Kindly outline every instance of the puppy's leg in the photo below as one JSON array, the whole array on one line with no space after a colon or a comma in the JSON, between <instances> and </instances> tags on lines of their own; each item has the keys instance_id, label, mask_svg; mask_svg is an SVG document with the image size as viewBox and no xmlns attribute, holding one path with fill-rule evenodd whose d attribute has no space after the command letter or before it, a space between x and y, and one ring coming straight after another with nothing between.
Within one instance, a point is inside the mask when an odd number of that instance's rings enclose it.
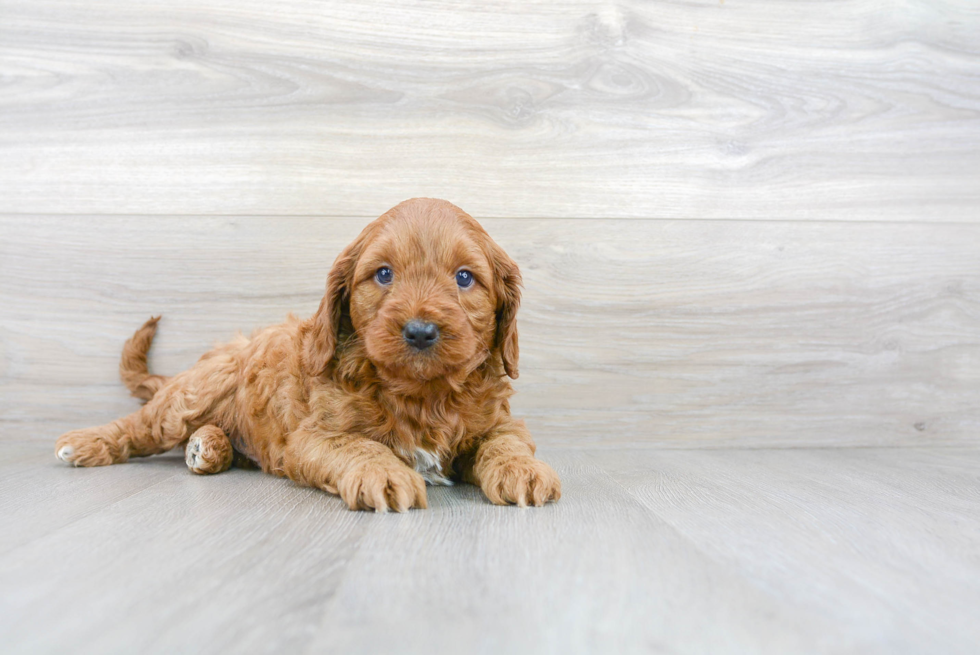
<instances>
[{"instance_id":1,"label":"puppy's leg","mask_svg":"<svg viewBox=\"0 0 980 655\"><path fill-rule=\"evenodd\" d=\"M63 435L57 440L55 448L58 458L75 466L100 466L125 462L134 452L133 444L145 442L151 435L150 419L145 407L139 411L105 425L71 431Z\"/></svg>"},{"instance_id":2,"label":"puppy's leg","mask_svg":"<svg viewBox=\"0 0 980 655\"><path fill-rule=\"evenodd\" d=\"M499 505L509 504L542 506L549 501L557 501L561 495L561 483L559 477L549 465L534 457L535 447L531 438L522 421L512 421L478 440L470 451L459 458L459 470L465 480L480 487L490 501Z\"/></svg>"},{"instance_id":3,"label":"puppy's leg","mask_svg":"<svg viewBox=\"0 0 980 655\"><path fill-rule=\"evenodd\" d=\"M219 473L229 469L232 465L234 452L231 442L222 429L213 425L206 425L196 430L185 445L185 461L190 471L200 475Z\"/></svg>"},{"instance_id":4,"label":"puppy's leg","mask_svg":"<svg viewBox=\"0 0 980 655\"><path fill-rule=\"evenodd\" d=\"M228 395L227 382L214 367L196 367L174 378L156 393L139 411L105 425L68 432L57 440L55 451L59 458L76 466L98 466L124 462L130 458L166 452L186 440L195 429L206 423L218 404L225 402Z\"/></svg>"},{"instance_id":5,"label":"puppy's leg","mask_svg":"<svg viewBox=\"0 0 980 655\"><path fill-rule=\"evenodd\" d=\"M289 435L283 459L283 473L297 483L318 488L341 496L351 510L373 510L385 513L389 508L399 512L414 508L427 508L425 480L396 456L387 446L363 436L322 432L314 430L301 429Z\"/></svg>"}]
</instances>

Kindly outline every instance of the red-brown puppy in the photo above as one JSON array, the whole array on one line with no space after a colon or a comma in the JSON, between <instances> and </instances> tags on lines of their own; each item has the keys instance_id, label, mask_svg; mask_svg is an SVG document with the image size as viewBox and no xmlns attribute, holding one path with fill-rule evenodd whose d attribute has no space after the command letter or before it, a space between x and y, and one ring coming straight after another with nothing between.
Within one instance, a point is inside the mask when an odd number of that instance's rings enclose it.
<instances>
[{"instance_id":1,"label":"red-brown puppy","mask_svg":"<svg viewBox=\"0 0 980 655\"><path fill-rule=\"evenodd\" d=\"M534 458L535 446L523 422L509 415L510 378L518 376L518 335L516 322L521 280L518 267L473 218L449 202L417 198L398 205L373 222L340 254L328 276L326 293L315 316L303 321L290 316L285 323L218 347L204 355L194 367L169 379L147 373L146 357L158 320L152 319L125 345L120 371L132 394L148 401L138 412L103 426L69 432L56 441L57 457L78 466L98 466L163 452L185 442L188 467L196 473L217 473L247 458L267 472L340 495L351 509L400 510L427 506L425 483L450 484L454 477L479 485L491 502L540 505L560 497L560 481L550 466Z\"/></svg>"}]
</instances>

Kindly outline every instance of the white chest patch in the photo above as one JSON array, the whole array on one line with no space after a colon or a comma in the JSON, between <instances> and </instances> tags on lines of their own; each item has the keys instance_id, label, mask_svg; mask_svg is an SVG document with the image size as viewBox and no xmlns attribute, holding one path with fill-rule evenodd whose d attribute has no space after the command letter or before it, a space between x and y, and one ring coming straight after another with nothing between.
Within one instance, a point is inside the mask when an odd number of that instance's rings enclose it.
<instances>
[{"instance_id":1,"label":"white chest patch","mask_svg":"<svg viewBox=\"0 0 980 655\"><path fill-rule=\"evenodd\" d=\"M414 469L419 472L429 485L444 485L449 486L453 485L453 481L444 476L440 460L438 456L424 449L418 448L414 451Z\"/></svg>"}]
</instances>

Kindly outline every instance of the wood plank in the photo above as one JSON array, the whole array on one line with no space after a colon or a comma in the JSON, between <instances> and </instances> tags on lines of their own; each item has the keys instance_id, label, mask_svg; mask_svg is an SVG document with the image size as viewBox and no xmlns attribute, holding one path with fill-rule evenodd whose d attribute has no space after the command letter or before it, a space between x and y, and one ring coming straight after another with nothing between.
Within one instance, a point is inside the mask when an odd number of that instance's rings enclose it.
<instances>
[{"instance_id":1,"label":"wood plank","mask_svg":"<svg viewBox=\"0 0 980 655\"><path fill-rule=\"evenodd\" d=\"M704 556L697 544L678 536L657 517L649 513L586 458L555 448L540 453L563 477L563 499L541 511L516 512L487 504L476 488L467 485L440 491L445 499L431 516L413 515L381 523L361 543L310 644L311 652L455 652L464 642L476 653L723 652L828 651L849 641L834 633L832 626L803 606L772 602L767 593ZM376 629L381 616L385 630ZM873 651L873 642L861 643Z\"/></svg>"},{"instance_id":2,"label":"wood plank","mask_svg":"<svg viewBox=\"0 0 980 655\"><path fill-rule=\"evenodd\" d=\"M256 471L233 470L219 476L201 477L188 473L181 456L160 456L137 463L108 467L93 474L53 463L26 467L24 484L10 489L8 500L24 517L32 510L50 523L58 520L63 511L36 487L52 477L58 478L63 496L76 496L66 502L89 505L88 514L34 538L0 556L0 577L4 594L0 595L0 645L4 652L63 652L66 648L79 653L132 652L255 652L257 642L276 652L297 652L309 637L310 624L343 575L345 563L370 524L370 516L351 512L338 500ZM86 476L99 475L105 482L139 476L152 481L155 467L163 478L138 493L113 500L86 484ZM15 517L14 529L25 523Z\"/></svg>"},{"instance_id":3,"label":"wood plank","mask_svg":"<svg viewBox=\"0 0 980 655\"><path fill-rule=\"evenodd\" d=\"M980 502L976 481L980 449L944 452L926 449L889 449L792 451L656 452L627 449L589 451L588 456L643 503L714 558L731 564L761 587L791 603L805 602L815 614L831 619L838 633L863 635L892 652L973 652L980 641L980 628L974 618L980 602Z\"/></svg>"},{"instance_id":4,"label":"wood plank","mask_svg":"<svg viewBox=\"0 0 980 655\"><path fill-rule=\"evenodd\" d=\"M677 446L948 445L975 443L980 416L976 400L980 391L980 226L954 225L577 220L528 221L515 219L485 221L491 232L523 267L526 290L520 317L522 366L514 410L526 416L541 443L580 445L646 443ZM213 342L281 320L289 310L306 315L318 305L329 263L365 222L355 219L102 218L81 223L65 216L0 220L0 421L5 438L53 440L64 429L108 421L137 408L116 378L118 352L124 339L151 314L165 315L150 362L153 370L171 374L190 366Z\"/></svg>"},{"instance_id":5,"label":"wood plank","mask_svg":"<svg viewBox=\"0 0 980 655\"><path fill-rule=\"evenodd\" d=\"M70 645L72 652L344 652L455 653L463 642L475 652L634 652L652 647L695 652L798 652L806 648L828 652L851 638L833 633L829 623L800 606L783 603L705 555L580 456L547 453L566 481L566 495L559 504L531 511L491 506L473 486L430 489L430 509L402 515L351 513L336 499L257 472L234 471L208 478L179 473L140 493L110 504L80 487L77 493L92 503L91 515L0 556L0 643L6 652L57 652ZM51 510L31 493L15 494L15 500L42 513ZM180 471L184 464L173 456L150 459L159 468ZM66 484L80 477L79 470L55 468ZM121 465L104 469L107 477L145 466ZM854 643L877 653L873 641Z\"/></svg>"},{"instance_id":6,"label":"wood plank","mask_svg":"<svg viewBox=\"0 0 980 655\"><path fill-rule=\"evenodd\" d=\"M336 498L254 471L235 470L210 477L193 476L173 454L96 470L78 470L56 463L45 445L34 442L36 458L18 465L21 477L0 492L0 522L11 531L33 530L32 521L49 526L0 554L0 649L5 653L210 652L450 653L466 643L472 652L643 652L972 653L980 636L973 615L980 598L980 497L975 483L980 449L865 449L670 451L630 448L573 449L544 447L539 452L563 477L563 499L542 509L494 508L471 485L429 488L430 509L401 515L352 513ZM123 491L140 477L148 486L136 493L113 497L108 490ZM0 441L0 463L24 447ZM61 503L89 508L84 515L67 515Z\"/></svg>"},{"instance_id":7,"label":"wood plank","mask_svg":"<svg viewBox=\"0 0 980 655\"><path fill-rule=\"evenodd\" d=\"M0 556L86 517L105 507L152 488L174 476L180 470L170 466L161 466L157 460L139 460L138 465L113 469L101 468L91 469L74 476L64 476L64 466L58 463L49 444L35 440L30 443L35 455L29 460L5 460L1 470L3 474L0 478L0 514L4 519L4 528L0 535ZM4 440L3 453L15 456L25 448Z\"/></svg>"},{"instance_id":8,"label":"wood plank","mask_svg":"<svg viewBox=\"0 0 980 655\"><path fill-rule=\"evenodd\" d=\"M382 0L359 2L201 0L161 3L5 0L0 28L0 75L5 81L0 106L2 212L375 216L406 197L425 195L450 198L478 216L508 216L977 221L980 204L980 56L975 47L980 8L973 2L916 0L895 5L868 0L779 4L758 0L695 3L579 0L564 2L429 3Z\"/></svg>"}]
</instances>

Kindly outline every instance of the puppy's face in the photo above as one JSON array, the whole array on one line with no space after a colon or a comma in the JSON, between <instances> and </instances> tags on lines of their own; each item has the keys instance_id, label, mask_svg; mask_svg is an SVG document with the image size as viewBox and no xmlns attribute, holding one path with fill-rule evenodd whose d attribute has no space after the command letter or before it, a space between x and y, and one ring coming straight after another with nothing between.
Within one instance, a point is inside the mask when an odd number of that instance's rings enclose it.
<instances>
[{"instance_id":1,"label":"puppy's face","mask_svg":"<svg viewBox=\"0 0 980 655\"><path fill-rule=\"evenodd\" d=\"M369 358L392 374L426 380L479 364L490 351L495 325L495 305L492 290L494 269L477 240L481 237L443 208L438 206L417 211L403 211L385 222L377 234L368 241L358 259L355 269L349 308L352 325L362 339Z\"/></svg>"},{"instance_id":2,"label":"puppy's face","mask_svg":"<svg viewBox=\"0 0 980 655\"><path fill-rule=\"evenodd\" d=\"M369 359L388 376L424 381L472 371L497 349L508 374L516 378L517 351L516 312L519 301L520 275L515 263L494 243L478 223L453 204L443 201L416 199L402 203L368 226L338 259L328 281L328 292L321 307L333 322L334 340L341 321L347 321L363 344Z\"/></svg>"}]
</instances>

